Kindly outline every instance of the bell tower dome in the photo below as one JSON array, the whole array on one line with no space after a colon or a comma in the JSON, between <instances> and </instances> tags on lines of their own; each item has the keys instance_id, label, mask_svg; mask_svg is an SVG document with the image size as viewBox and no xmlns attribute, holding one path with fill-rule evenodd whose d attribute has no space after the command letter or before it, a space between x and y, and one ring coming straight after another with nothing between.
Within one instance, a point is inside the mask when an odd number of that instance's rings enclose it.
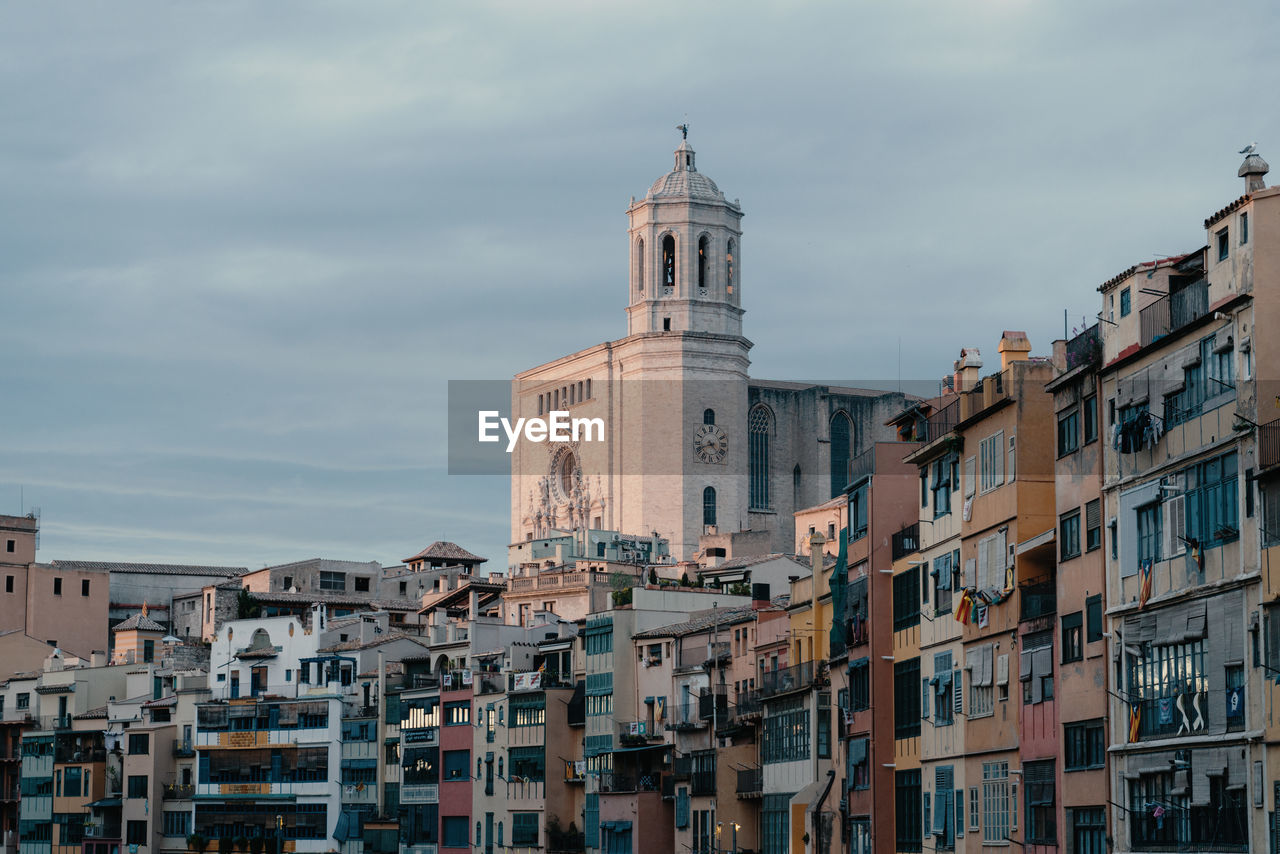
<instances>
[{"instance_id":1,"label":"bell tower dome","mask_svg":"<svg viewBox=\"0 0 1280 854\"><path fill-rule=\"evenodd\" d=\"M696 154L687 139L688 125L680 125L683 137L674 154L674 169L658 178L641 200L633 200L628 210L630 247L628 334L691 332L741 336L741 209L736 201L729 203L714 181L696 169Z\"/></svg>"}]
</instances>

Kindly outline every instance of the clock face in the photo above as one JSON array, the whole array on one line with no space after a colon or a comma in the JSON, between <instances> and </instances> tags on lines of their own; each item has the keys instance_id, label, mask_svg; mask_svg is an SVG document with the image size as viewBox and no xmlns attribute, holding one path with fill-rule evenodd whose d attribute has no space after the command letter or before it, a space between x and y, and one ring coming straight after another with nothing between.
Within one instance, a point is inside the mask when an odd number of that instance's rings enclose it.
<instances>
[{"instance_id":1,"label":"clock face","mask_svg":"<svg viewBox=\"0 0 1280 854\"><path fill-rule=\"evenodd\" d=\"M716 425L702 424L695 431L693 442L693 448L698 459L705 463L716 464L723 463L727 454L727 437L723 429Z\"/></svg>"}]
</instances>

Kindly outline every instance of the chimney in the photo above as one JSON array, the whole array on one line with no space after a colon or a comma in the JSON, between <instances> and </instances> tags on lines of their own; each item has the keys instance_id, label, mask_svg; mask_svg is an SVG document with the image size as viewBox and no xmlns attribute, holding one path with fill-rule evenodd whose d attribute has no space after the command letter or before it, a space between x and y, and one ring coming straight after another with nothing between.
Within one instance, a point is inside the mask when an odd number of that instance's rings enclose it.
<instances>
[{"instance_id":1,"label":"chimney","mask_svg":"<svg viewBox=\"0 0 1280 854\"><path fill-rule=\"evenodd\" d=\"M767 583L753 583L751 587L752 593L752 598L751 609L756 611L769 608L771 602L770 595L770 585Z\"/></svg>"},{"instance_id":2,"label":"chimney","mask_svg":"<svg viewBox=\"0 0 1280 854\"><path fill-rule=\"evenodd\" d=\"M980 370L983 364L979 349L975 348L962 348L960 356L954 363L954 377L953 390L958 393L970 391L978 381Z\"/></svg>"},{"instance_id":3,"label":"chimney","mask_svg":"<svg viewBox=\"0 0 1280 854\"><path fill-rule=\"evenodd\" d=\"M813 573L816 576L820 574L823 568L823 558L824 554L823 547L827 541L825 536L820 531L816 531L809 536L811 565Z\"/></svg>"},{"instance_id":4,"label":"chimney","mask_svg":"<svg viewBox=\"0 0 1280 854\"><path fill-rule=\"evenodd\" d=\"M105 651L101 650L92 650L90 658L90 667L96 668L106 666L107 660Z\"/></svg>"},{"instance_id":5,"label":"chimney","mask_svg":"<svg viewBox=\"0 0 1280 854\"><path fill-rule=\"evenodd\" d=\"M1263 158L1251 150L1252 146L1245 150L1249 152L1238 171L1238 176L1244 178L1245 184L1245 193L1249 194L1265 188L1264 176L1269 172L1269 166Z\"/></svg>"},{"instance_id":6,"label":"chimney","mask_svg":"<svg viewBox=\"0 0 1280 854\"><path fill-rule=\"evenodd\" d=\"M1068 368L1067 361L1066 339L1059 339L1052 342L1052 363L1056 372L1059 373L1065 372Z\"/></svg>"},{"instance_id":7,"label":"chimney","mask_svg":"<svg viewBox=\"0 0 1280 854\"><path fill-rule=\"evenodd\" d=\"M1007 370L1010 364L1015 362L1024 361L1028 358L1032 348L1026 333L1022 331L1013 331L1005 330L1002 335L998 348L1001 358L1001 371Z\"/></svg>"}]
</instances>

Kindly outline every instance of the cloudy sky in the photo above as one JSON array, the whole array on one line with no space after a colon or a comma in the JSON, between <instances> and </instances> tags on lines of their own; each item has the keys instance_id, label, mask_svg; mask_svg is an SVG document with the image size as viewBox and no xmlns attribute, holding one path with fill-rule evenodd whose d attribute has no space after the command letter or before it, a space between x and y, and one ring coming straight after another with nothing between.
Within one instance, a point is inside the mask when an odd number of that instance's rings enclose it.
<instances>
[{"instance_id":1,"label":"cloudy sky","mask_svg":"<svg viewBox=\"0 0 1280 854\"><path fill-rule=\"evenodd\" d=\"M5 4L0 19L0 514L42 508L41 558L200 562L254 567L313 556L394 562L443 537L503 563L509 496L505 478L447 476L443 417L447 379L497 378L625 332L626 204L667 168L686 115L700 168L744 206L743 293L756 377L882 382L903 376L936 379L964 345L993 358L1001 329L1026 329L1037 351L1100 308L1096 286L1131 263L1201 246L1203 218L1241 193L1236 150L1251 141L1280 163L1279 58L1274 4L1006 2L564 4L542 1L503 4L175 2Z\"/></svg>"}]
</instances>

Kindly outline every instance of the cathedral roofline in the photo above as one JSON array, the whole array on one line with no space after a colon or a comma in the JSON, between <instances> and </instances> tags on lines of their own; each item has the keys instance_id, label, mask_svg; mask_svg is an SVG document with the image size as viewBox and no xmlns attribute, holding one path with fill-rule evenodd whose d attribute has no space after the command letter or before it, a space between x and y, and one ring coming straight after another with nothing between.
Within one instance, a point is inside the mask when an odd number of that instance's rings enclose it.
<instances>
[{"instance_id":1,"label":"cathedral roofline","mask_svg":"<svg viewBox=\"0 0 1280 854\"><path fill-rule=\"evenodd\" d=\"M639 333L619 339L599 343L518 373L514 376L515 380L531 380L551 369L567 365L572 362L604 351L620 349L625 345L640 340L665 340L676 342L683 340L717 340L745 344L747 350L755 344L743 336L726 335L717 333L684 331L657 332Z\"/></svg>"}]
</instances>

